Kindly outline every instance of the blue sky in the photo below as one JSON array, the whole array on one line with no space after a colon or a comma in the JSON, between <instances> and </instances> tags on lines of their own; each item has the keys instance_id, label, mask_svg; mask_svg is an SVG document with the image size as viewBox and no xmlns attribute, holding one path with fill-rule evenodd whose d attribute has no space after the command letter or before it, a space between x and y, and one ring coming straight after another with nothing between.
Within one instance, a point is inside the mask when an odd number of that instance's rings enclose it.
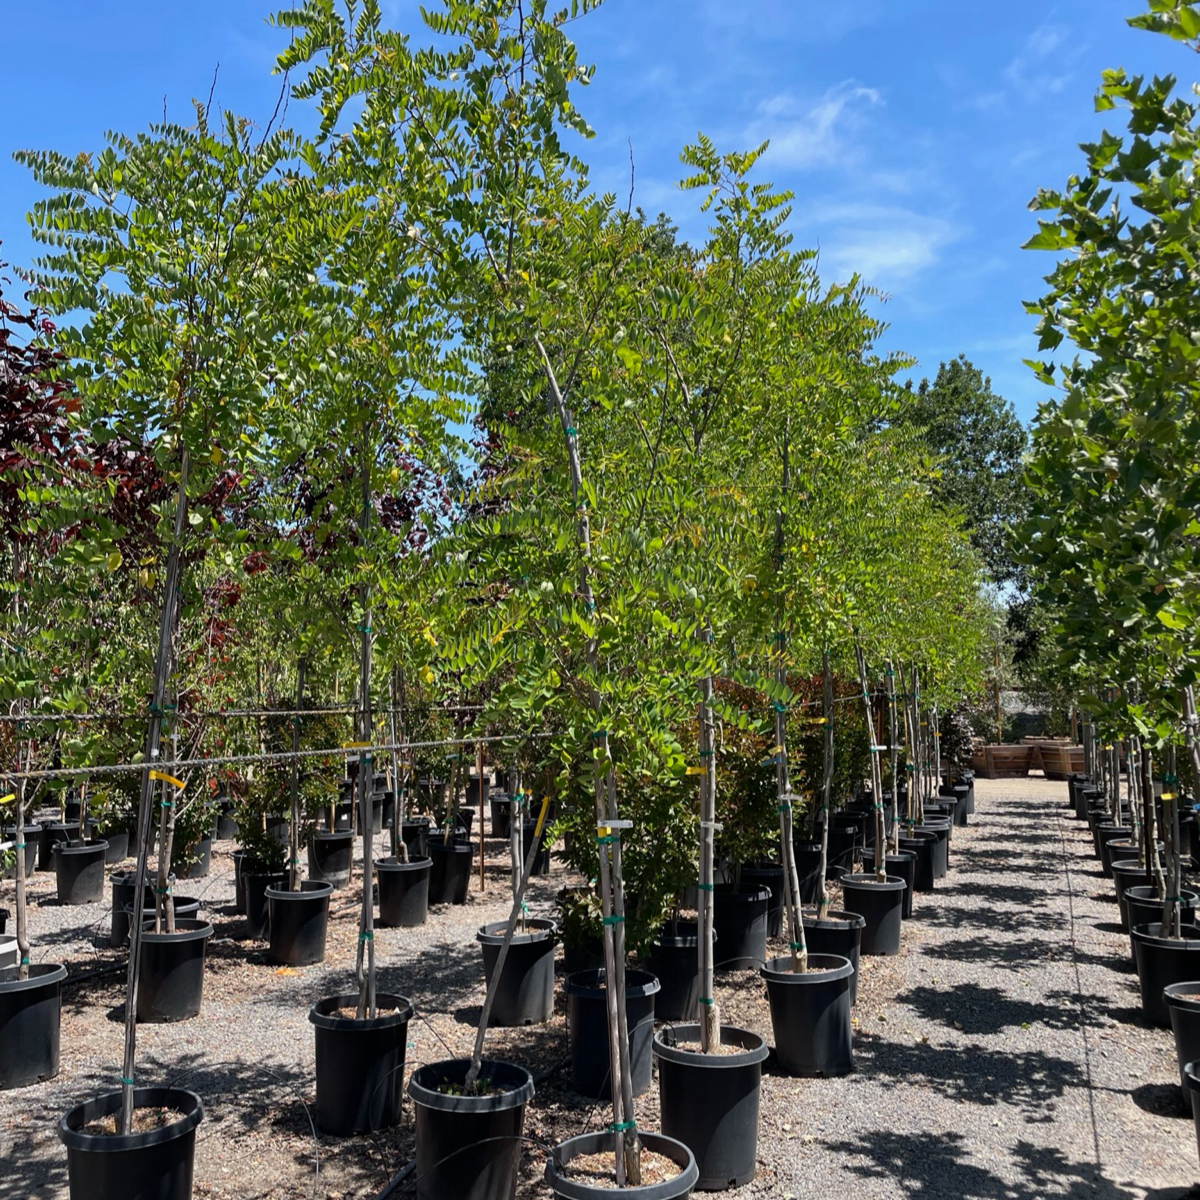
<instances>
[{"instance_id":1,"label":"blue sky","mask_svg":"<svg viewBox=\"0 0 1200 1200\"><path fill-rule=\"evenodd\" d=\"M1176 73L1187 87L1196 76L1193 55L1164 38L1130 30L1123 19L1139 10L1140 0L1012 0L999 5L953 0L611 0L572 27L583 60L597 65L595 83L578 98L598 137L580 147L599 190L628 191L629 142L636 162L636 202L652 214L664 209L690 238L704 234L694 198L677 191L679 149L702 129L725 151L772 140L761 175L797 193L791 225L799 245L819 247L822 275L833 281L857 271L891 297L881 311L891 325L884 345L916 356L915 377L934 374L940 361L966 352L1028 421L1046 393L1021 361L1037 353L1032 323L1020 303L1039 295L1051 258L1019 248L1036 226L1027 205L1039 186L1059 186L1083 163L1077 144L1121 123L1119 112L1096 116L1091 102L1103 68L1120 66L1145 75ZM146 0L55 0L55 4L10 6L0 54L0 257L26 265L34 252L24 217L39 192L10 155L18 148L100 149L106 128L132 132L163 116L187 120L192 96L206 97L219 61L218 102L265 122L273 109L280 82L269 73L282 36L264 23L270 8L247 0L208 0L198 5ZM398 27L417 31L416 3L384 0ZM288 119L307 126L309 114L293 103Z\"/></svg>"}]
</instances>

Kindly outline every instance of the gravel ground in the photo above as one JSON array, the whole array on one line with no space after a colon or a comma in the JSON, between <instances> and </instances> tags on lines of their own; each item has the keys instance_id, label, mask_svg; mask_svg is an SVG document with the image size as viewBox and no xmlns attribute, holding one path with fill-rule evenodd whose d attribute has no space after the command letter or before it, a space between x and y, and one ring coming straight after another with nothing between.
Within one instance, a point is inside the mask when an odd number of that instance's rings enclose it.
<instances>
[{"instance_id":1,"label":"gravel ground","mask_svg":"<svg viewBox=\"0 0 1200 1200\"><path fill-rule=\"evenodd\" d=\"M856 1015L856 1073L837 1080L794 1080L767 1063L763 1079L758 1178L736 1196L895 1198L1178 1200L1200 1175L1192 1123L1179 1096L1170 1034L1142 1022L1126 936L1120 933L1111 885L1101 877L1084 827L1065 814L1066 784L1030 779L977 783L978 814L953 836L950 874L934 896L919 896L899 957L865 960ZM200 1093L207 1109L196 1152L196 1197L370 1199L413 1154L411 1107L400 1130L345 1140L314 1137L308 1115L313 1096L313 1034L306 1015L313 1000L347 988L352 976L357 910L351 889L335 893L326 964L284 973L265 962L264 944L245 940L232 903L231 843L219 844L210 878L180 889L202 897L213 925L203 1013L190 1023L139 1027L139 1083L178 1083ZM56 1121L70 1105L116 1085L121 1055L123 978L120 953L107 949L107 906L59 907L50 874L33 883L35 959L66 962L72 978L64 991L62 1069L55 1081L0 1095L0 1198L66 1196L66 1166ZM487 888L481 895L476 878L466 907L435 909L424 928L379 931L380 988L410 996L419 1014L409 1025L408 1065L468 1054L484 993L477 927L507 915L507 872L501 843L490 843ZM607 1122L606 1113L573 1093L562 1069L542 1082L527 1114L520 1200L550 1195L540 1176L547 1145ZM568 1051L561 994L554 1022L544 1027L489 1032L488 1054L522 1062L537 1074L561 1064ZM722 974L718 992L724 1020L771 1035L765 995L755 972ZM558 871L531 886L534 915L553 915L555 893L569 878ZM653 1088L637 1105L640 1126L657 1128L657 1094ZM0 898L11 909L11 884Z\"/></svg>"}]
</instances>

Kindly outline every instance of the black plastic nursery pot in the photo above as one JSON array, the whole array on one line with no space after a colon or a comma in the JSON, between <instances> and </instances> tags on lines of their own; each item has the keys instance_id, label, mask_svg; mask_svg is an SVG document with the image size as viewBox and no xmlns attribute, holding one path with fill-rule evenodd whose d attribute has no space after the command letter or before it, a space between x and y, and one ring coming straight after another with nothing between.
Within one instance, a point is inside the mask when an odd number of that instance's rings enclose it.
<instances>
[{"instance_id":1,"label":"black plastic nursery pot","mask_svg":"<svg viewBox=\"0 0 1200 1200\"><path fill-rule=\"evenodd\" d=\"M912 892L917 893L930 893L935 890L936 878L934 862L937 851L938 836L931 832L915 829L908 833L901 835L897 838L899 850L915 854L912 884Z\"/></svg>"},{"instance_id":2,"label":"black plastic nursery pot","mask_svg":"<svg viewBox=\"0 0 1200 1200\"><path fill-rule=\"evenodd\" d=\"M1113 840L1128 840L1132 835L1132 829L1127 825L1117 825L1109 819L1096 824L1092 831L1093 835L1094 855L1097 859L1102 859L1103 844Z\"/></svg>"},{"instance_id":3,"label":"black plastic nursery pot","mask_svg":"<svg viewBox=\"0 0 1200 1200\"><path fill-rule=\"evenodd\" d=\"M141 965L136 1008L137 1021L145 1023L166 1023L189 1019L198 1015L202 1004L205 955L208 941L214 931L210 923L199 919L178 919L175 933L155 933L153 923L148 922L141 933Z\"/></svg>"},{"instance_id":4,"label":"black plastic nursery pot","mask_svg":"<svg viewBox=\"0 0 1200 1200\"><path fill-rule=\"evenodd\" d=\"M626 1187L615 1192L615 1180L597 1180L572 1174L571 1163L578 1158L599 1154L613 1155L614 1140L612 1133L590 1133L577 1136L555 1146L545 1168L545 1178L558 1200L605 1200L618 1195L623 1200L686 1200L697 1183L699 1171L693 1152L681 1142L662 1134L638 1131L643 1148L668 1158L680 1167L678 1175L661 1182Z\"/></svg>"},{"instance_id":5,"label":"black plastic nursery pot","mask_svg":"<svg viewBox=\"0 0 1200 1200\"><path fill-rule=\"evenodd\" d=\"M167 1125L140 1133L113 1135L82 1132L92 1123L106 1118L114 1120L121 1107L121 1091L111 1092L74 1107L61 1119L59 1135L67 1150L70 1200L191 1200L196 1129L205 1114L198 1095L180 1088L136 1088L134 1094L135 1109L166 1109L179 1115Z\"/></svg>"},{"instance_id":6,"label":"black plastic nursery pot","mask_svg":"<svg viewBox=\"0 0 1200 1200\"><path fill-rule=\"evenodd\" d=\"M1186 1065L1200 1059L1200 979L1167 985L1164 989L1163 998L1168 1010L1170 1023L1174 1038L1181 1085L1185 1101L1188 1101L1188 1088L1185 1072Z\"/></svg>"},{"instance_id":7,"label":"black plastic nursery pot","mask_svg":"<svg viewBox=\"0 0 1200 1200\"><path fill-rule=\"evenodd\" d=\"M310 880L329 883L336 888L347 886L351 878L354 838L350 831L340 832L317 831L311 837L307 846L308 872Z\"/></svg>"},{"instance_id":8,"label":"black plastic nursery pot","mask_svg":"<svg viewBox=\"0 0 1200 1200\"><path fill-rule=\"evenodd\" d=\"M693 1021L699 1017L698 1005L700 990L697 923L693 921L680 921L675 923L674 932L666 926L647 951L644 967L659 980L660 989L655 999L655 1015L657 1020L674 1021Z\"/></svg>"},{"instance_id":9,"label":"black plastic nursery pot","mask_svg":"<svg viewBox=\"0 0 1200 1200\"><path fill-rule=\"evenodd\" d=\"M1151 873L1136 859L1119 859L1113 861L1112 866L1114 886L1119 910L1121 925L1127 933L1130 928L1124 901L1124 894L1129 887L1148 886L1152 881Z\"/></svg>"},{"instance_id":10,"label":"black plastic nursery pot","mask_svg":"<svg viewBox=\"0 0 1200 1200\"><path fill-rule=\"evenodd\" d=\"M401 828L401 839L407 845L410 860L429 858L429 833L430 823L428 818L404 819Z\"/></svg>"},{"instance_id":11,"label":"black plastic nursery pot","mask_svg":"<svg viewBox=\"0 0 1200 1200\"><path fill-rule=\"evenodd\" d=\"M114 873L111 877L111 895L112 899L110 944L111 948L123 948L129 943L129 917L134 901L136 875L132 872L126 873ZM142 908L154 911L154 893L148 882L144 887Z\"/></svg>"},{"instance_id":12,"label":"black plastic nursery pot","mask_svg":"<svg viewBox=\"0 0 1200 1200\"><path fill-rule=\"evenodd\" d=\"M116 865L126 860L130 855L129 851L131 834L128 829L111 829L99 834L107 844L105 855L105 865Z\"/></svg>"},{"instance_id":13,"label":"black plastic nursery pot","mask_svg":"<svg viewBox=\"0 0 1200 1200\"><path fill-rule=\"evenodd\" d=\"M385 794L381 791L374 791L370 798L373 835L382 835L383 827L383 817L385 802ZM353 805L355 820L355 828L360 835L362 823L360 817L361 806L356 795Z\"/></svg>"},{"instance_id":14,"label":"black plastic nursery pot","mask_svg":"<svg viewBox=\"0 0 1200 1200\"><path fill-rule=\"evenodd\" d=\"M58 842L52 847L59 903L66 905L79 905L98 902L103 899L106 842L101 841Z\"/></svg>"},{"instance_id":15,"label":"black plastic nursery pot","mask_svg":"<svg viewBox=\"0 0 1200 1200\"><path fill-rule=\"evenodd\" d=\"M902 919L906 919L912 916L912 900L916 863L916 853L911 851L885 854L885 869L888 875L902 879L905 884L904 896L901 913ZM864 856L863 865L863 873L871 873L874 869L873 858Z\"/></svg>"},{"instance_id":16,"label":"black plastic nursery pot","mask_svg":"<svg viewBox=\"0 0 1200 1200\"><path fill-rule=\"evenodd\" d=\"M489 796L491 834L492 838L509 839L511 832L512 798L502 793Z\"/></svg>"},{"instance_id":17,"label":"black plastic nursery pot","mask_svg":"<svg viewBox=\"0 0 1200 1200\"><path fill-rule=\"evenodd\" d=\"M876 875L863 873L842 876L844 911L861 914L865 923L862 933L860 947L862 955L894 956L900 950L903 901L907 888L904 879L890 874L882 881Z\"/></svg>"},{"instance_id":18,"label":"black plastic nursery pot","mask_svg":"<svg viewBox=\"0 0 1200 1200\"><path fill-rule=\"evenodd\" d=\"M774 863L754 863L741 866L740 879L742 889L748 891L760 890L765 887L770 891L767 909L767 929L769 937L780 937L783 931L784 901L784 869L782 865Z\"/></svg>"},{"instance_id":19,"label":"black plastic nursery pot","mask_svg":"<svg viewBox=\"0 0 1200 1200\"><path fill-rule=\"evenodd\" d=\"M720 1044L733 1052L706 1055L700 1052L700 1025L686 1024L660 1029L654 1039L653 1048L658 1064L662 1132L689 1147L696 1160L698 1175L695 1186L703 1190L722 1190L748 1183L755 1177L761 1076L761 1065L769 1053L766 1039L755 1033L728 1025L720 1028Z\"/></svg>"},{"instance_id":20,"label":"black plastic nursery pot","mask_svg":"<svg viewBox=\"0 0 1200 1200\"><path fill-rule=\"evenodd\" d=\"M177 920L198 918L201 905L199 898L181 896L174 896L174 909ZM130 899L125 902L122 910L124 934L119 946L128 946L129 930L133 919L132 882L126 888ZM141 913L141 919L144 927L148 922L153 926L156 920L156 912L152 888L148 886L144 907Z\"/></svg>"},{"instance_id":21,"label":"black plastic nursery pot","mask_svg":"<svg viewBox=\"0 0 1200 1200\"><path fill-rule=\"evenodd\" d=\"M1129 930L1141 925L1161 922L1164 902L1158 897L1155 887L1148 884L1126 887L1123 900ZM1200 902L1200 895L1193 891L1180 889L1180 899L1183 924L1196 924L1196 910ZM1131 956L1136 958L1131 934L1130 944ZM1198 967L1198 978L1200 978L1200 967Z\"/></svg>"},{"instance_id":22,"label":"black plastic nursery pot","mask_svg":"<svg viewBox=\"0 0 1200 1200\"><path fill-rule=\"evenodd\" d=\"M301 882L299 891L290 891L286 884L267 888L269 947L267 953L268 961L287 966L304 966L322 962L325 956L328 921L329 901L334 887L328 882L310 880Z\"/></svg>"},{"instance_id":23,"label":"black plastic nursery pot","mask_svg":"<svg viewBox=\"0 0 1200 1200\"><path fill-rule=\"evenodd\" d=\"M267 888L278 888L286 886L288 879L288 873L283 871L260 874L243 872L241 879L241 886L247 936L259 940L267 938L269 930L269 909L267 897Z\"/></svg>"},{"instance_id":24,"label":"black plastic nursery pot","mask_svg":"<svg viewBox=\"0 0 1200 1200\"><path fill-rule=\"evenodd\" d=\"M392 856L375 862L378 887L379 921L382 926L399 927L415 927L424 924L428 914L430 875L433 861L427 856L404 863Z\"/></svg>"},{"instance_id":25,"label":"black plastic nursery pot","mask_svg":"<svg viewBox=\"0 0 1200 1200\"><path fill-rule=\"evenodd\" d=\"M793 847L799 883L801 904L814 904L818 898L821 879L820 863L821 855L821 843L796 842Z\"/></svg>"},{"instance_id":26,"label":"black plastic nursery pot","mask_svg":"<svg viewBox=\"0 0 1200 1200\"><path fill-rule=\"evenodd\" d=\"M948 819L927 818L923 823L915 828L914 832L933 832L937 838L932 856L933 870L935 879L945 878L948 872L950 835L953 823Z\"/></svg>"},{"instance_id":27,"label":"black plastic nursery pot","mask_svg":"<svg viewBox=\"0 0 1200 1200\"><path fill-rule=\"evenodd\" d=\"M39 842L38 863L37 870L50 871L55 869L53 854L53 847L59 843L79 840L81 825L77 822L42 822L41 827L41 834ZM27 825L27 837L30 831Z\"/></svg>"},{"instance_id":28,"label":"black plastic nursery pot","mask_svg":"<svg viewBox=\"0 0 1200 1200\"><path fill-rule=\"evenodd\" d=\"M222 802L216 821L216 836L219 841L233 840L238 837L239 829L237 821L234 815L234 805L230 802Z\"/></svg>"},{"instance_id":29,"label":"black plastic nursery pot","mask_svg":"<svg viewBox=\"0 0 1200 1200\"><path fill-rule=\"evenodd\" d=\"M1151 1024L1163 1027L1170 1026L1169 1012L1163 997L1163 989L1173 983L1187 982L1200 978L1200 928L1194 925L1183 924L1181 940L1161 936L1161 925L1155 922L1131 928L1141 993L1143 1015Z\"/></svg>"},{"instance_id":30,"label":"black plastic nursery pot","mask_svg":"<svg viewBox=\"0 0 1200 1200\"><path fill-rule=\"evenodd\" d=\"M1193 1061L1186 1064L1183 1071L1185 1084L1185 1091L1189 1097L1198 1149L1200 1151L1200 1062Z\"/></svg>"},{"instance_id":31,"label":"black plastic nursery pot","mask_svg":"<svg viewBox=\"0 0 1200 1200\"><path fill-rule=\"evenodd\" d=\"M565 985L568 1007L567 1017L572 1065L572 1085L580 1094L599 1100L611 1100L605 971L580 971L568 976ZM652 1045L658 980L647 971L627 969L625 973L626 987L626 1006L633 1094L638 1097L650 1088L652 1076Z\"/></svg>"},{"instance_id":32,"label":"black plastic nursery pot","mask_svg":"<svg viewBox=\"0 0 1200 1200\"><path fill-rule=\"evenodd\" d=\"M551 849L549 844L543 840L530 874L536 876L545 876L550 874L551 866ZM523 856L527 862L532 850L537 829L537 821L523 821L522 828Z\"/></svg>"},{"instance_id":33,"label":"black plastic nursery pot","mask_svg":"<svg viewBox=\"0 0 1200 1200\"><path fill-rule=\"evenodd\" d=\"M853 1069L850 982L855 972L849 960L841 956L810 954L806 973L792 973L790 956L771 960L760 971L766 983L778 1064L788 1074L804 1076L835 1076L847 1074Z\"/></svg>"},{"instance_id":34,"label":"black plastic nursery pot","mask_svg":"<svg viewBox=\"0 0 1200 1200\"><path fill-rule=\"evenodd\" d=\"M525 920L524 929L514 933L494 997L490 1021L497 1026L518 1026L544 1023L552 1017L554 1004L554 960L557 926L553 921L535 918ZM490 987L508 923L504 921L482 926L477 935L483 955L485 978Z\"/></svg>"},{"instance_id":35,"label":"black plastic nursery pot","mask_svg":"<svg viewBox=\"0 0 1200 1200\"><path fill-rule=\"evenodd\" d=\"M242 881L242 866L247 852L241 848L233 850L231 854L234 871L234 901L235 913L244 914L245 910L245 905Z\"/></svg>"},{"instance_id":36,"label":"black plastic nursery pot","mask_svg":"<svg viewBox=\"0 0 1200 1200\"><path fill-rule=\"evenodd\" d=\"M967 826L969 816L973 809L973 805L969 805L969 797L972 790L966 785L960 784L954 786L955 805L953 819L956 826L963 827Z\"/></svg>"},{"instance_id":37,"label":"black plastic nursery pot","mask_svg":"<svg viewBox=\"0 0 1200 1200\"><path fill-rule=\"evenodd\" d=\"M829 910L824 918L818 921L814 912L806 910L802 915L806 945L810 954L833 955L846 958L854 968L851 976L850 987L851 1005L856 1003L862 935L865 929L865 920L860 914L837 910Z\"/></svg>"},{"instance_id":38,"label":"black plastic nursery pot","mask_svg":"<svg viewBox=\"0 0 1200 1200\"><path fill-rule=\"evenodd\" d=\"M858 827L856 817L848 821L838 819L842 814L835 814L834 821L828 833L826 880L831 881L839 879L843 873L853 869L857 849L859 845Z\"/></svg>"},{"instance_id":39,"label":"black plastic nursery pot","mask_svg":"<svg viewBox=\"0 0 1200 1200\"><path fill-rule=\"evenodd\" d=\"M1113 878L1112 871L1112 865L1114 861L1126 860L1132 856L1136 858L1136 850L1130 851L1126 845L1127 840L1124 836L1105 839L1102 843L1100 849L1100 858L1102 870L1106 878Z\"/></svg>"},{"instance_id":40,"label":"black plastic nursery pot","mask_svg":"<svg viewBox=\"0 0 1200 1200\"><path fill-rule=\"evenodd\" d=\"M25 828L25 872L27 880L36 872L41 843L41 830L39 826L27 824ZM0 834L0 840L13 842L15 848L17 840L17 828L13 826L4 828ZM6 880L16 879L16 863L15 856L17 852L14 848L14 859L12 865L3 871L2 878Z\"/></svg>"},{"instance_id":41,"label":"black plastic nursery pot","mask_svg":"<svg viewBox=\"0 0 1200 1200\"><path fill-rule=\"evenodd\" d=\"M714 954L716 970L755 969L765 961L768 932L768 905L772 895L768 887L760 887L734 892L731 885L716 885L714 892L714 924L720 949Z\"/></svg>"},{"instance_id":42,"label":"black plastic nursery pot","mask_svg":"<svg viewBox=\"0 0 1200 1200\"><path fill-rule=\"evenodd\" d=\"M53 1078L59 1071L60 1046L61 986L67 974L64 965L36 964L28 967L28 979L20 979L17 965L0 971L0 1090L22 1087Z\"/></svg>"},{"instance_id":43,"label":"black plastic nursery pot","mask_svg":"<svg viewBox=\"0 0 1200 1200\"><path fill-rule=\"evenodd\" d=\"M473 821L475 814L475 809L470 807L458 809L455 815L455 823L457 828L469 836L473 826Z\"/></svg>"},{"instance_id":44,"label":"black plastic nursery pot","mask_svg":"<svg viewBox=\"0 0 1200 1200\"><path fill-rule=\"evenodd\" d=\"M474 854L471 844L455 842L446 845L440 838L431 839L429 847L431 866L429 885L429 904L466 904Z\"/></svg>"},{"instance_id":45,"label":"black plastic nursery pot","mask_svg":"<svg viewBox=\"0 0 1200 1200\"><path fill-rule=\"evenodd\" d=\"M480 1076L482 1095L460 1095L469 1067L468 1060L450 1060L422 1066L413 1072L407 1089L415 1108L416 1157L415 1184L418 1200L513 1200L516 1190L525 1108L534 1093L533 1076L523 1066L495 1060L484 1060Z\"/></svg>"},{"instance_id":46,"label":"black plastic nursery pot","mask_svg":"<svg viewBox=\"0 0 1200 1200\"><path fill-rule=\"evenodd\" d=\"M333 1136L347 1136L394 1127L401 1120L408 1025L414 1010L406 996L376 993L376 1017L360 1019L352 1015L357 1009L358 993L325 998L315 1003L308 1014L315 1031L316 1103L317 1122L322 1131Z\"/></svg>"},{"instance_id":47,"label":"black plastic nursery pot","mask_svg":"<svg viewBox=\"0 0 1200 1200\"><path fill-rule=\"evenodd\" d=\"M211 862L213 841L211 837L204 837L183 850L176 861L171 865L178 879L198 879L207 878L211 869Z\"/></svg>"}]
</instances>

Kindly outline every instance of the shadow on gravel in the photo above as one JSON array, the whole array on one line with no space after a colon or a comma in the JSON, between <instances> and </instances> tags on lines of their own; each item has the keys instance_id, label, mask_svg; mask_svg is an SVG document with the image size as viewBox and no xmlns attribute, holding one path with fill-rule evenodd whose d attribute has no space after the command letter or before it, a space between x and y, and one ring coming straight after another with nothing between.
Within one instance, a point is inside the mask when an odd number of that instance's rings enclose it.
<instances>
[{"instance_id":1,"label":"shadow on gravel","mask_svg":"<svg viewBox=\"0 0 1200 1200\"><path fill-rule=\"evenodd\" d=\"M1013 939L1001 942L994 941L983 935L971 938L962 938L945 944L924 944L919 947L922 954L939 960L974 963L994 969L1021 971L1039 962L1057 960L1061 957L1060 948L1056 945L1037 938Z\"/></svg>"},{"instance_id":2,"label":"shadow on gravel","mask_svg":"<svg viewBox=\"0 0 1200 1200\"><path fill-rule=\"evenodd\" d=\"M1145 1084L1131 1091L1130 1096L1138 1107L1153 1115L1192 1120L1193 1115L1189 1101L1185 1100L1178 1084Z\"/></svg>"},{"instance_id":3,"label":"shadow on gravel","mask_svg":"<svg viewBox=\"0 0 1200 1200\"><path fill-rule=\"evenodd\" d=\"M855 1039L855 1053L859 1071L872 1077L883 1088L921 1083L948 1098L988 1106L1003 1102L1017 1106L1034 1119L1044 1119L1046 1105L1062 1096L1068 1087L1087 1087L1087 1081L1075 1062L1038 1051L995 1051L976 1046L916 1044L898 1044L873 1034L863 1034Z\"/></svg>"},{"instance_id":4,"label":"shadow on gravel","mask_svg":"<svg viewBox=\"0 0 1200 1200\"><path fill-rule=\"evenodd\" d=\"M1066 917L1059 914L999 909L985 906L980 908L946 907L921 908L919 896L914 896L914 911L912 919L920 923L950 929L978 927L988 930L991 935L1024 932L1035 929L1045 932L1066 927ZM970 888L963 891L964 897L969 896Z\"/></svg>"},{"instance_id":5,"label":"shadow on gravel","mask_svg":"<svg viewBox=\"0 0 1200 1200\"><path fill-rule=\"evenodd\" d=\"M1016 1161L1007 1174L1018 1177L1016 1183L969 1159L967 1140L960 1134L904 1134L881 1131L857 1136L853 1141L826 1141L825 1147L852 1160L867 1157L868 1163L849 1162L845 1169L863 1178L893 1180L904 1196L932 1200L1043 1200L1051 1196L1061 1200L1183 1200L1196 1194L1190 1189L1158 1189L1147 1191L1133 1185L1118 1184L1102 1177L1091 1162L1072 1162L1060 1152L1020 1140L1012 1150Z\"/></svg>"},{"instance_id":6,"label":"shadow on gravel","mask_svg":"<svg viewBox=\"0 0 1200 1200\"><path fill-rule=\"evenodd\" d=\"M957 882L952 886L939 889L939 894L968 900L975 898L994 904L1010 904L1030 908L1046 908L1051 900L1044 891L1027 886L1011 884L973 883L965 882Z\"/></svg>"},{"instance_id":7,"label":"shadow on gravel","mask_svg":"<svg viewBox=\"0 0 1200 1200\"><path fill-rule=\"evenodd\" d=\"M1057 993L1046 1003L1017 999L998 989L967 982L947 991L928 987L916 987L895 997L896 1003L909 1006L925 1019L935 1021L969 1034L984 1035L997 1033L1006 1028L1028 1028L1039 1025L1058 1030L1077 1028L1081 1013L1072 993Z\"/></svg>"}]
</instances>

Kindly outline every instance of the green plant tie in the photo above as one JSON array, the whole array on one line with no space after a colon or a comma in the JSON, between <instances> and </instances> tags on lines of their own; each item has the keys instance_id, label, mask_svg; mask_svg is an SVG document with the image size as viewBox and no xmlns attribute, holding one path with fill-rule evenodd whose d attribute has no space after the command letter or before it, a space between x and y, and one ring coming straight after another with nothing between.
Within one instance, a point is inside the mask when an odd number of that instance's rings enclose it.
<instances>
[{"instance_id":1,"label":"green plant tie","mask_svg":"<svg viewBox=\"0 0 1200 1200\"><path fill-rule=\"evenodd\" d=\"M359 631L368 634L373 632L373 626L361 626L361 625L357 627Z\"/></svg>"},{"instance_id":2,"label":"green plant tie","mask_svg":"<svg viewBox=\"0 0 1200 1200\"><path fill-rule=\"evenodd\" d=\"M27 848L27 843L18 843L14 845L14 849L18 850L22 849Z\"/></svg>"},{"instance_id":3,"label":"green plant tie","mask_svg":"<svg viewBox=\"0 0 1200 1200\"><path fill-rule=\"evenodd\" d=\"M154 889L157 894L162 895L172 895L173 893L170 884L168 887L164 888L157 887Z\"/></svg>"},{"instance_id":4,"label":"green plant tie","mask_svg":"<svg viewBox=\"0 0 1200 1200\"><path fill-rule=\"evenodd\" d=\"M166 809L174 807L174 801L165 800L160 803L160 808Z\"/></svg>"},{"instance_id":5,"label":"green plant tie","mask_svg":"<svg viewBox=\"0 0 1200 1200\"><path fill-rule=\"evenodd\" d=\"M637 1125L635 1120L628 1121L610 1124L609 1128L610 1132L617 1133L628 1131L632 1131L637 1129Z\"/></svg>"},{"instance_id":6,"label":"green plant tie","mask_svg":"<svg viewBox=\"0 0 1200 1200\"><path fill-rule=\"evenodd\" d=\"M1172 784L1178 782L1177 778L1174 774L1166 773L1163 777L1164 784Z\"/></svg>"},{"instance_id":7,"label":"green plant tie","mask_svg":"<svg viewBox=\"0 0 1200 1200\"><path fill-rule=\"evenodd\" d=\"M699 757L712 757L715 752L711 749L706 750L702 749L698 751Z\"/></svg>"},{"instance_id":8,"label":"green plant tie","mask_svg":"<svg viewBox=\"0 0 1200 1200\"><path fill-rule=\"evenodd\" d=\"M778 811L782 813L792 812L792 806L789 804L780 804L778 807Z\"/></svg>"},{"instance_id":9,"label":"green plant tie","mask_svg":"<svg viewBox=\"0 0 1200 1200\"><path fill-rule=\"evenodd\" d=\"M609 835L597 836L596 841L598 845L605 845L620 842L619 834L611 834Z\"/></svg>"},{"instance_id":10,"label":"green plant tie","mask_svg":"<svg viewBox=\"0 0 1200 1200\"><path fill-rule=\"evenodd\" d=\"M773 702L774 711L778 713L785 713L788 711L786 705L778 702Z\"/></svg>"},{"instance_id":11,"label":"green plant tie","mask_svg":"<svg viewBox=\"0 0 1200 1200\"><path fill-rule=\"evenodd\" d=\"M606 926L614 926L625 922L625 916L623 915L614 914L603 918L602 919L602 923Z\"/></svg>"},{"instance_id":12,"label":"green plant tie","mask_svg":"<svg viewBox=\"0 0 1200 1200\"><path fill-rule=\"evenodd\" d=\"M803 951L807 949L806 944L802 942L790 942L790 949L793 951Z\"/></svg>"},{"instance_id":13,"label":"green plant tie","mask_svg":"<svg viewBox=\"0 0 1200 1200\"><path fill-rule=\"evenodd\" d=\"M21 964L19 965L26 966L31 965L31 959L27 956L23 956L21 959Z\"/></svg>"},{"instance_id":14,"label":"green plant tie","mask_svg":"<svg viewBox=\"0 0 1200 1200\"><path fill-rule=\"evenodd\" d=\"M566 429L566 433L568 437L573 437L577 436L577 428L569 425Z\"/></svg>"},{"instance_id":15,"label":"green plant tie","mask_svg":"<svg viewBox=\"0 0 1200 1200\"><path fill-rule=\"evenodd\" d=\"M714 884L710 883L699 882L695 885L700 891L713 892L714 890Z\"/></svg>"},{"instance_id":16,"label":"green plant tie","mask_svg":"<svg viewBox=\"0 0 1200 1200\"><path fill-rule=\"evenodd\" d=\"M1181 896L1166 896L1164 899L1168 902L1177 902L1182 903L1184 898Z\"/></svg>"},{"instance_id":17,"label":"green plant tie","mask_svg":"<svg viewBox=\"0 0 1200 1200\"><path fill-rule=\"evenodd\" d=\"M374 933L373 931L361 931L359 937L359 941L362 942L373 941Z\"/></svg>"},{"instance_id":18,"label":"green plant tie","mask_svg":"<svg viewBox=\"0 0 1200 1200\"><path fill-rule=\"evenodd\" d=\"M591 736L594 738L603 738L608 736L608 730L596 730L598 731L593 731Z\"/></svg>"},{"instance_id":19,"label":"green plant tie","mask_svg":"<svg viewBox=\"0 0 1200 1200\"><path fill-rule=\"evenodd\" d=\"M715 1004L715 999L711 997L699 997L698 1002L707 1006L711 1006Z\"/></svg>"},{"instance_id":20,"label":"green plant tie","mask_svg":"<svg viewBox=\"0 0 1200 1200\"><path fill-rule=\"evenodd\" d=\"M135 1086L134 1085L134 1081L132 1078L120 1077L121 1084L131 1087Z\"/></svg>"}]
</instances>

